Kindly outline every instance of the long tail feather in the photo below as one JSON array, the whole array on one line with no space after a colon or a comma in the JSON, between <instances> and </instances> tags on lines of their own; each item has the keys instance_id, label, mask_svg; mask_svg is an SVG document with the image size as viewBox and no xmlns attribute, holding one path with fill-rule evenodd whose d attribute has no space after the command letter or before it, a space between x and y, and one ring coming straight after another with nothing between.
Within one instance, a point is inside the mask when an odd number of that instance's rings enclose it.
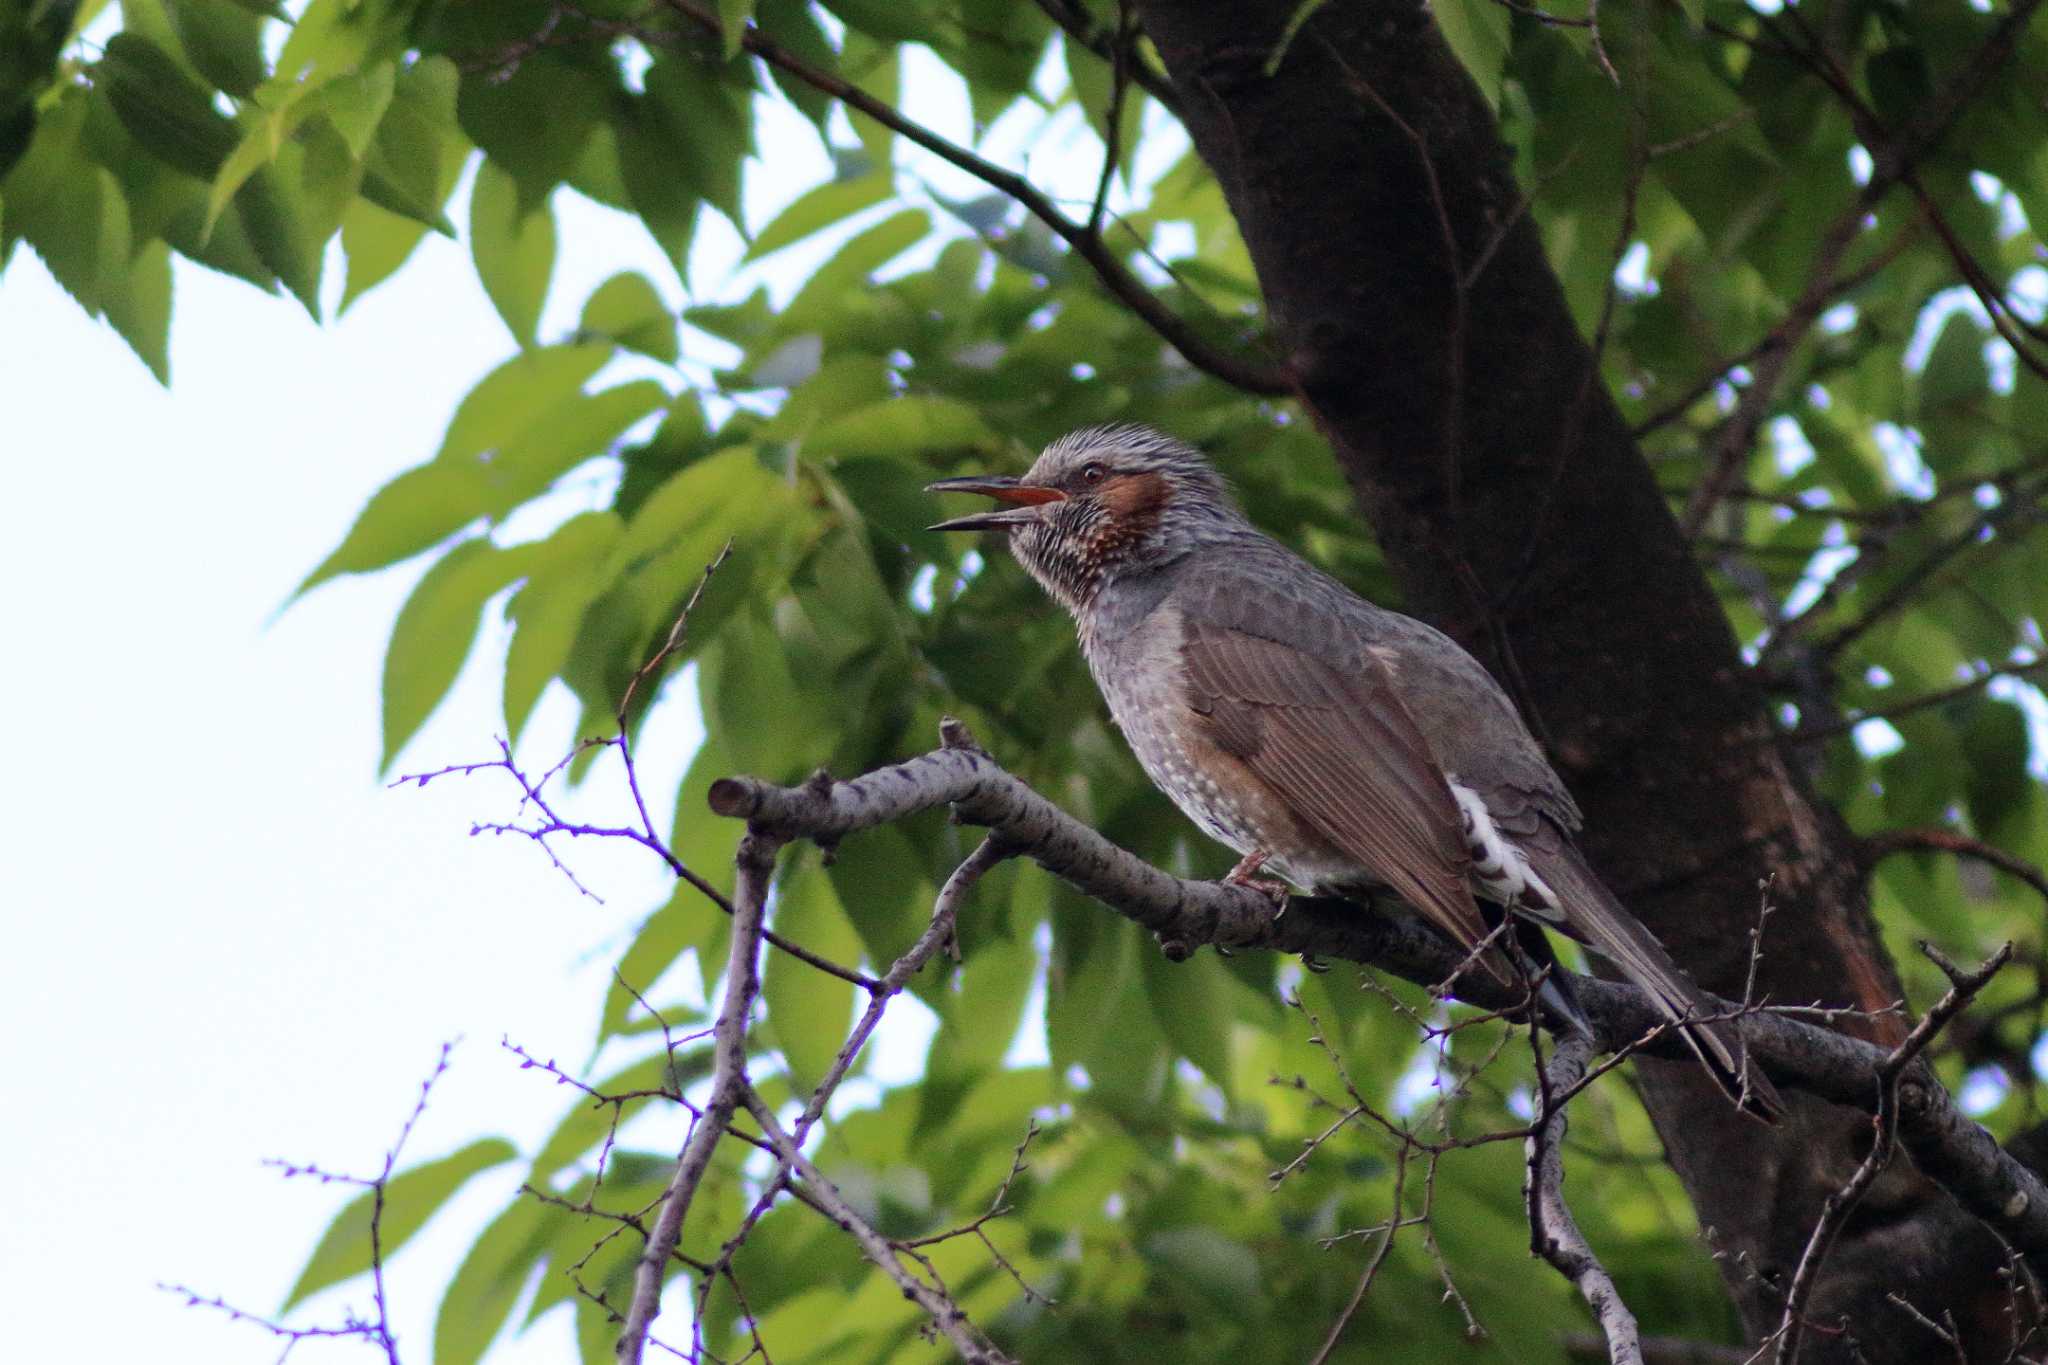
<instances>
[{"instance_id":1,"label":"long tail feather","mask_svg":"<svg viewBox=\"0 0 2048 1365\"><path fill-rule=\"evenodd\" d=\"M1784 1112L1783 1102L1768 1079L1749 1060L1734 1021L1711 1017L1724 1012L1706 993L1685 977L1659 941L1626 909L1568 843L1553 849L1529 850L1533 867L1561 900L1562 929L1614 965L1631 983L1641 988L1664 1014L1715 1081L1743 1111L1770 1123Z\"/></svg>"}]
</instances>

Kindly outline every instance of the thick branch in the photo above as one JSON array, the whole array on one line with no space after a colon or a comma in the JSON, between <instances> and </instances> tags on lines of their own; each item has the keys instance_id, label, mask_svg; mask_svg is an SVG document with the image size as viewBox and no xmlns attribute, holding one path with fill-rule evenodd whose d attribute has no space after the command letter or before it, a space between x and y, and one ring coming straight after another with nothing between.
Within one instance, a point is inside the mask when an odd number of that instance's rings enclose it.
<instances>
[{"instance_id":1,"label":"thick branch","mask_svg":"<svg viewBox=\"0 0 2048 1365\"><path fill-rule=\"evenodd\" d=\"M833 840L947 804L963 822L985 826L1018 856L1025 856L1157 935L1173 951L1202 945L1269 950L1357 962L1433 987L1456 975L1450 995L1480 1007L1511 1010L1523 1002L1517 990L1482 973L1459 974L1465 955L1412 920L1365 912L1348 901L1296 896L1277 917L1265 895L1251 888L1176 878L1122 849L1038 794L951 726L944 748L852 780L783 787L747 777L721 778L709 790L714 813L747 821L758 838ZM1983 1127L1964 1115L1925 1064L1916 1061L1898 1080L1898 1137L1918 1168L2024 1253L2048 1252L2048 1184L2002 1150ZM1874 1111L1889 1050L1791 1017L1789 1012L1718 1002L1739 1028L1751 1056L1777 1083L1868 1112ZM1684 1055L1651 1002L1635 987L1576 976L1571 985L1605 1052L1634 1047L1657 1056Z\"/></svg>"}]
</instances>

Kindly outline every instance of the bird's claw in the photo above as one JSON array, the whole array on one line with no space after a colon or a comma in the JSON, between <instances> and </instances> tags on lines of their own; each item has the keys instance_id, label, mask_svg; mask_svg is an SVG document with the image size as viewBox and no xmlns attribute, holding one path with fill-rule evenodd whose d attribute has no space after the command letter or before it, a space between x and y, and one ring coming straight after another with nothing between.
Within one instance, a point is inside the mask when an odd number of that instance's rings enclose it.
<instances>
[{"instance_id":1,"label":"bird's claw","mask_svg":"<svg viewBox=\"0 0 2048 1365\"><path fill-rule=\"evenodd\" d=\"M1226 884L1247 887L1259 892L1273 902L1276 921L1285 912L1291 895L1291 889L1286 883L1255 875L1270 857L1266 851L1256 850L1245 855L1223 879Z\"/></svg>"}]
</instances>

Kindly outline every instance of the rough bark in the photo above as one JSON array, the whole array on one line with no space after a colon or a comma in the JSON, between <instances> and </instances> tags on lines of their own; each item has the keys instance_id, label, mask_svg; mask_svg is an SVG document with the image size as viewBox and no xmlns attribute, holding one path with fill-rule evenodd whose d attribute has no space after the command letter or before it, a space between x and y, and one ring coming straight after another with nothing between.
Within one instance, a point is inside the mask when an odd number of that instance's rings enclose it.
<instances>
[{"instance_id":1,"label":"rough bark","mask_svg":"<svg viewBox=\"0 0 2048 1365\"><path fill-rule=\"evenodd\" d=\"M1738 995L1762 882L1774 906L1759 985L1771 999L1879 1008L1900 996L1898 977L1877 943L1849 834L1780 753L1727 621L1593 364L1528 217L1488 106L1417 3L1363 0L1317 8L1266 75L1297 0L1138 0L1137 9L1173 80L1195 145L1219 177L1246 240L1300 396L1325 431L1414 609L1464 641L1511 687L1586 811L1585 845L1610 883L1706 987ZM1773 1131L1740 1119L1694 1069L1646 1060L1639 1068L1651 1112L1753 1338L1777 1326L1785 1286L1827 1193L1849 1178L1870 1138L1865 1117L1807 1098ZM1900 1294L1935 1321L1951 1312L1975 1356L2002 1357L2006 1327L1996 1239L1903 1166L1882 1180L1844 1231L1810 1306L1806 1360L1924 1360L1926 1333L1886 1296ZM1904 1032L1880 1021L1865 1036L1891 1044Z\"/></svg>"}]
</instances>

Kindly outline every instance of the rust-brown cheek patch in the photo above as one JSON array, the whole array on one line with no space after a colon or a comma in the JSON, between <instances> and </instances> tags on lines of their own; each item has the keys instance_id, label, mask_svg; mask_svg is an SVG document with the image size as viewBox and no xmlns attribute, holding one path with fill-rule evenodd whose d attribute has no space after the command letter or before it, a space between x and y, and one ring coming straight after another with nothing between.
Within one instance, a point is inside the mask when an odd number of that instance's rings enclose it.
<instances>
[{"instance_id":1,"label":"rust-brown cheek patch","mask_svg":"<svg viewBox=\"0 0 2048 1365\"><path fill-rule=\"evenodd\" d=\"M1103 507L1117 520L1145 526L1155 520L1168 497L1168 484L1164 476L1153 472L1118 475L1104 484L1098 496Z\"/></svg>"}]
</instances>

